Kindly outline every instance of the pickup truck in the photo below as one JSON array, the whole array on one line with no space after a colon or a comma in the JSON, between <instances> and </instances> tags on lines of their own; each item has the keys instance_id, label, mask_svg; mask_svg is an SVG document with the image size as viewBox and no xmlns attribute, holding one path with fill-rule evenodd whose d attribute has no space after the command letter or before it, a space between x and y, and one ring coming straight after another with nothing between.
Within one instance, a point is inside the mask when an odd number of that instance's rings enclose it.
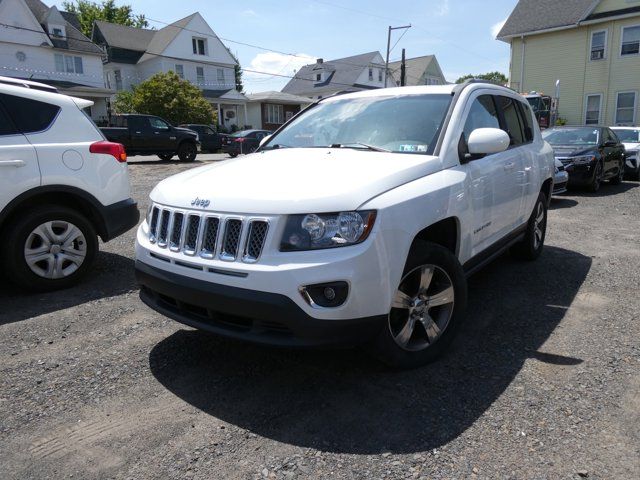
<instances>
[{"instance_id":1,"label":"pickup truck","mask_svg":"<svg viewBox=\"0 0 640 480\"><path fill-rule=\"evenodd\" d=\"M321 99L264 140L257 151L234 161L220 162L177 174L160 182L150 194L150 208L136 235L136 272L142 301L155 310L179 322L223 336L271 345L308 347L365 343L380 360L397 367L419 367L443 354L462 322L467 296L467 277L507 250L523 260L534 260L543 252L549 200L553 190L554 152L542 136L529 103L514 91L489 83L471 81L460 85L424 86L369 90Z\"/></svg>"},{"instance_id":2,"label":"pickup truck","mask_svg":"<svg viewBox=\"0 0 640 480\"><path fill-rule=\"evenodd\" d=\"M170 160L176 153L181 161L188 162L195 160L198 151L199 141L198 134L188 129L174 127L168 121L156 116L137 114L114 115L110 124L114 126L101 128L102 132L109 141L116 142L124 145L128 155L156 155L163 160Z\"/></svg>"},{"instance_id":3,"label":"pickup truck","mask_svg":"<svg viewBox=\"0 0 640 480\"><path fill-rule=\"evenodd\" d=\"M194 131L198 134L201 147L202 152L217 153L222 147L228 135L216 131L213 126L202 124L182 124L178 127L188 129Z\"/></svg>"}]
</instances>

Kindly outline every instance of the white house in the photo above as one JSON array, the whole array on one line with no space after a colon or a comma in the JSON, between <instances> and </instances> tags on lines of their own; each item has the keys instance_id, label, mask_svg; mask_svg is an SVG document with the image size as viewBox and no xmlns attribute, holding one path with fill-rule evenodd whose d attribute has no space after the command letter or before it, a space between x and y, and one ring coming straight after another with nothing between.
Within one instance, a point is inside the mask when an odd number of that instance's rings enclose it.
<instances>
[{"instance_id":1,"label":"white house","mask_svg":"<svg viewBox=\"0 0 640 480\"><path fill-rule=\"evenodd\" d=\"M434 85L444 85L448 84L436 58L435 55L427 55L419 57L411 58L405 60L405 86ZM397 61L389 63L389 70L395 81L388 86L401 85L401 61Z\"/></svg>"},{"instance_id":2,"label":"white house","mask_svg":"<svg viewBox=\"0 0 640 480\"><path fill-rule=\"evenodd\" d=\"M247 124L257 129L262 129L275 131L293 116L313 102L307 97L298 96L274 91L267 91L247 95L248 101L247 106L248 116L248 120Z\"/></svg>"},{"instance_id":3,"label":"white house","mask_svg":"<svg viewBox=\"0 0 640 480\"><path fill-rule=\"evenodd\" d=\"M235 67L237 63L229 51L198 12L158 30L153 30L124 26L101 21L95 21L91 40L105 48L107 60L104 65L106 85L116 91L127 90L159 72L174 71L181 77L201 88L204 96L217 110L220 123L228 127L233 125L242 126L247 124L246 97L235 89Z\"/></svg>"},{"instance_id":4,"label":"white house","mask_svg":"<svg viewBox=\"0 0 640 480\"><path fill-rule=\"evenodd\" d=\"M315 64L303 66L281 91L285 93L317 99L325 97L338 92L347 92L379 88L383 88L385 84L385 62L380 52L371 52L363 54L324 62L323 58L317 60ZM390 86L396 82L392 80Z\"/></svg>"},{"instance_id":5,"label":"white house","mask_svg":"<svg viewBox=\"0 0 640 480\"><path fill-rule=\"evenodd\" d=\"M102 50L81 33L75 16L66 12L60 12L55 6L49 7L38 0L1 0L0 5L0 59L0 75L25 79L35 80L55 86L63 93L95 101L89 113L96 120L105 120L107 115L106 100L113 92L104 88L102 57Z\"/></svg>"}]
</instances>

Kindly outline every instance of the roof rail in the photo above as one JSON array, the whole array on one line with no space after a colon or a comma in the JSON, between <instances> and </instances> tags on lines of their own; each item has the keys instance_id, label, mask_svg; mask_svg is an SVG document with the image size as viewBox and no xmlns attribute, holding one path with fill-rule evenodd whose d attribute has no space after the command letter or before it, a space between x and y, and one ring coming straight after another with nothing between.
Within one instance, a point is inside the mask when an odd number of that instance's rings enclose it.
<instances>
[{"instance_id":1,"label":"roof rail","mask_svg":"<svg viewBox=\"0 0 640 480\"><path fill-rule=\"evenodd\" d=\"M4 84L16 86L49 92L58 93L58 89L56 87L42 83L17 78L0 76L0 84Z\"/></svg>"},{"instance_id":2,"label":"roof rail","mask_svg":"<svg viewBox=\"0 0 640 480\"><path fill-rule=\"evenodd\" d=\"M471 78L455 86L453 92L454 94L460 92L465 88L470 85L477 84L488 84L488 85L505 87L499 83L489 80L482 79L476 78Z\"/></svg>"}]
</instances>

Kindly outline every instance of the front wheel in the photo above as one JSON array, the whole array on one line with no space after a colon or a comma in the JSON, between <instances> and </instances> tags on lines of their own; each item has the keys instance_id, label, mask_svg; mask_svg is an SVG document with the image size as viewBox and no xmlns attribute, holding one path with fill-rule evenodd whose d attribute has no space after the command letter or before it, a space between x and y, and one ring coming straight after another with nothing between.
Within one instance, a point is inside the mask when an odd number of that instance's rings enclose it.
<instances>
[{"instance_id":1,"label":"front wheel","mask_svg":"<svg viewBox=\"0 0 640 480\"><path fill-rule=\"evenodd\" d=\"M238 156L238 153L233 153L229 152L229 156L232 158L234 158Z\"/></svg>"},{"instance_id":2,"label":"front wheel","mask_svg":"<svg viewBox=\"0 0 640 480\"><path fill-rule=\"evenodd\" d=\"M416 241L408 257L402 278L393 299L387 322L371 345L374 355L380 360L390 366L402 368L414 368L422 366L438 358L452 342L466 307L467 295L466 281L462 267L455 256L447 249L439 245L428 242Z\"/></svg>"},{"instance_id":3,"label":"front wheel","mask_svg":"<svg viewBox=\"0 0 640 480\"><path fill-rule=\"evenodd\" d=\"M542 192L540 192L532 213L527 224L524 239L511 248L511 253L518 258L531 261L537 259L543 249L546 236L547 218L547 202L546 195Z\"/></svg>"},{"instance_id":4,"label":"front wheel","mask_svg":"<svg viewBox=\"0 0 640 480\"><path fill-rule=\"evenodd\" d=\"M619 170L615 177L614 177L610 180L610 184L615 185L619 185L623 182L624 178L624 163L623 161L619 167Z\"/></svg>"},{"instance_id":5,"label":"front wheel","mask_svg":"<svg viewBox=\"0 0 640 480\"><path fill-rule=\"evenodd\" d=\"M166 161L168 161L172 159L174 155L172 154L159 154L157 155L161 160Z\"/></svg>"},{"instance_id":6,"label":"front wheel","mask_svg":"<svg viewBox=\"0 0 640 480\"><path fill-rule=\"evenodd\" d=\"M603 174L603 165L599 161L596 165L593 178L591 182L588 187L588 190L594 193L598 191L601 185Z\"/></svg>"},{"instance_id":7,"label":"front wheel","mask_svg":"<svg viewBox=\"0 0 640 480\"><path fill-rule=\"evenodd\" d=\"M196 145L190 142L185 142L179 146L178 152L178 156L181 162L191 162L195 160L197 154L197 150Z\"/></svg>"},{"instance_id":8,"label":"front wheel","mask_svg":"<svg viewBox=\"0 0 640 480\"><path fill-rule=\"evenodd\" d=\"M37 291L49 291L68 287L76 283L89 271L98 251L97 237L94 227L82 214L63 206L50 205L39 207L23 213L19 218L7 226L2 251L4 255L2 259L10 280L25 288Z\"/></svg>"}]
</instances>

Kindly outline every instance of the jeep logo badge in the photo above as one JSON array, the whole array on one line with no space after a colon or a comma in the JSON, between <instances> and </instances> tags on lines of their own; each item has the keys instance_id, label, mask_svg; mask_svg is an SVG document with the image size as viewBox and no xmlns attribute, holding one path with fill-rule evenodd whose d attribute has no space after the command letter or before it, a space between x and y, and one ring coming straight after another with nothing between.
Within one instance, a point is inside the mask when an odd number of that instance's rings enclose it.
<instances>
[{"instance_id":1,"label":"jeep logo badge","mask_svg":"<svg viewBox=\"0 0 640 480\"><path fill-rule=\"evenodd\" d=\"M206 199L203 199L197 198L193 200L192 199L191 204L192 206L206 208L210 205L210 200Z\"/></svg>"}]
</instances>

